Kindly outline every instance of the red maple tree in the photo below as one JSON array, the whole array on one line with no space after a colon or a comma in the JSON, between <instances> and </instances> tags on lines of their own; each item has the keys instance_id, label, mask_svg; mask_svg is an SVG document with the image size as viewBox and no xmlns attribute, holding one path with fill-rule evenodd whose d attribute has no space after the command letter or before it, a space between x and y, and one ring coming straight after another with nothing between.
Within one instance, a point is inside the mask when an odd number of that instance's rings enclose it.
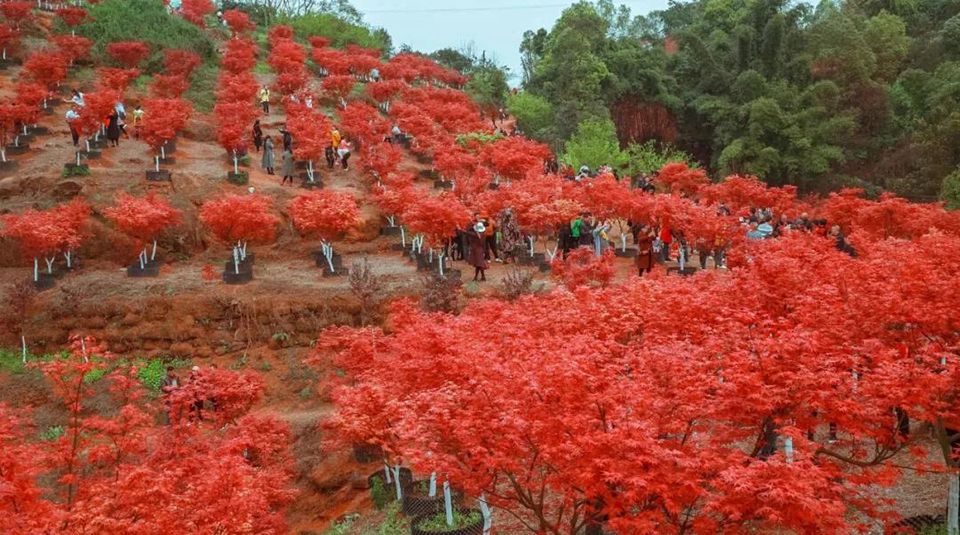
<instances>
[{"instance_id":1,"label":"red maple tree","mask_svg":"<svg viewBox=\"0 0 960 535\"><path fill-rule=\"evenodd\" d=\"M165 200L151 193L141 199L122 192L116 197L114 206L104 210L103 214L115 224L121 231L137 240L137 245L140 249L138 256L141 270L145 267L147 263L155 261L157 245L157 237L163 230L179 223L181 215L180 211L174 208ZM147 245L152 241L152 250L148 256Z\"/></svg>"},{"instance_id":2,"label":"red maple tree","mask_svg":"<svg viewBox=\"0 0 960 535\"><path fill-rule=\"evenodd\" d=\"M71 65L76 61L81 60L85 60L89 58L90 51L93 45L93 41L84 37L69 35L59 35L51 38L51 40L68 60Z\"/></svg>"},{"instance_id":3,"label":"red maple tree","mask_svg":"<svg viewBox=\"0 0 960 535\"><path fill-rule=\"evenodd\" d=\"M249 16L245 12L234 9L223 11L223 19L231 30L234 38L253 30L255 28L255 24L251 21Z\"/></svg>"},{"instance_id":4,"label":"red maple tree","mask_svg":"<svg viewBox=\"0 0 960 535\"><path fill-rule=\"evenodd\" d=\"M21 36L19 31L7 25L0 25L0 48L2 48L2 54L0 58L6 61L8 52L11 52L19 46Z\"/></svg>"},{"instance_id":5,"label":"red maple tree","mask_svg":"<svg viewBox=\"0 0 960 535\"><path fill-rule=\"evenodd\" d=\"M226 48L221 61L221 67L228 72L235 74L239 74L251 70L256 64L256 56L257 58L256 46L253 42L246 38L234 38L226 42Z\"/></svg>"},{"instance_id":6,"label":"red maple tree","mask_svg":"<svg viewBox=\"0 0 960 535\"><path fill-rule=\"evenodd\" d=\"M237 74L231 74L230 72L224 71L220 76L218 80L218 86L216 93L218 102L232 103L237 102L252 103L257 93L259 85L253 74L249 72L244 72Z\"/></svg>"},{"instance_id":7,"label":"red maple tree","mask_svg":"<svg viewBox=\"0 0 960 535\"><path fill-rule=\"evenodd\" d=\"M444 261L443 256L444 247L450 238L455 235L457 230L465 227L471 221L471 212L456 196L448 191L435 196L423 193L415 196L411 205L403 211L403 222L413 232L424 236L431 249L431 256L436 249L439 260L440 273L443 274Z\"/></svg>"},{"instance_id":8,"label":"red maple tree","mask_svg":"<svg viewBox=\"0 0 960 535\"><path fill-rule=\"evenodd\" d=\"M164 70L167 75L178 75L184 78L189 78L196 68L200 66L203 62L200 56L192 51L180 49L169 49L164 51Z\"/></svg>"},{"instance_id":9,"label":"red maple tree","mask_svg":"<svg viewBox=\"0 0 960 535\"><path fill-rule=\"evenodd\" d=\"M45 87L49 90L53 90L56 86L66 78L69 61L68 58L59 52L49 51L38 51L29 56L23 64L23 71L27 78Z\"/></svg>"},{"instance_id":10,"label":"red maple tree","mask_svg":"<svg viewBox=\"0 0 960 535\"><path fill-rule=\"evenodd\" d=\"M257 111L248 101L228 102L219 102L215 107L214 113L217 118L217 139L221 146L231 155L234 165L234 174L239 173L239 156L247 152L247 133L249 126L257 115Z\"/></svg>"},{"instance_id":11,"label":"red maple tree","mask_svg":"<svg viewBox=\"0 0 960 535\"><path fill-rule=\"evenodd\" d=\"M125 93L131 84L140 74L139 69L129 69L110 67L102 67L97 69L98 83L101 88L111 90L121 94Z\"/></svg>"},{"instance_id":12,"label":"red maple tree","mask_svg":"<svg viewBox=\"0 0 960 535\"><path fill-rule=\"evenodd\" d=\"M160 159L165 157L164 144L174 139L179 131L184 128L192 112L192 106L182 99L151 98L144 102L143 108L149 115L149 119L144 122L141 132L141 136L154 152L155 156L155 170L159 172Z\"/></svg>"},{"instance_id":13,"label":"red maple tree","mask_svg":"<svg viewBox=\"0 0 960 535\"><path fill-rule=\"evenodd\" d=\"M25 258L34 260L34 281L39 281L39 259L44 257L48 274L52 274L57 254L63 253L70 268L72 257L71 252L79 246L83 238L82 227L90 211L89 205L80 199L45 211L27 210L19 214L10 214L3 216L3 235L17 241Z\"/></svg>"},{"instance_id":14,"label":"red maple tree","mask_svg":"<svg viewBox=\"0 0 960 535\"><path fill-rule=\"evenodd\" d=\"M189 81L184 77L178 74L171 75L155 74L150 86L150 91L153 97L171 99L180 98L190 85Z\"/></svg>"},{"instance_id":15,"label":"red maple tree","mask_svg":"<svg viewBox=\"0 0 960 535\"><path fill-rule=\"evenodd\" d=\"M182 0L180 10L183 17L190 22L201 28L205 28L205 17L215 12L215 7L210 0Z\"/></svg>"},{"instance_id":16,"label":"red maple tree","mask_svg":"<svg viewBox=\"0 0 960 535\"><path fill-rule=\"evenodd\" d=\"M352 76L346 75L330 75L323 79L322 86L335 100L341 108L345 108L347 104L347 98L355 85L356 81Z\"/></svg>"},{"instance_id":17,"label":"red maple tree","mask_svg":"<svg viewBox=\"0 0 960 535\"><path fill-rule=\"evenodd\" d=\"M26 1L11 1L0 4L0 12L6 20L12 23L16 29L20 29L23 24L32 18L33 3Z\"/></svg>"},{"instance_id":18,"label":"red maple tree","mask_svg":"<svg viewBox=\"0 0 960 535\"><path fill-rule=\"evenodd\" d=\"M235 272L239 272L239 263L247 257L247 243L268 243L274 239L276 226L281 220L271 212L272 200L268 197L261 195L231 195L221 198L205 202L200 211L200 219L214 234L219 241L230 244L233 250Z\"/></svg>"},{"instance_id":19,"label":"red maple tree","mask_svg":"<svg viewBox=\"0 0 960 535\"><path fill-rule=\"evenodd\" d=\"M327 261L328 266L331 273L336 271L333 262L333 250L332 241L339 235L349 230L357 225L359 221L359 210L355 198L348 193L329 190L307 192L298 196L291 201L288 207L288 212L296 229L304 236L317 236L321 241L321 252Z\"/></svg>"},{"instance_id":20,"label":"red maple tree","mask_svg":"<svg viewBox=\"0 0 960 535\"><path fill-rule=\"evenodd\" d=\"M137 68L140 63L147 58L150 53L150 49L148 45L141 41L122 41L108 44L106 48L107 53L117 62L126 68L130 69Z\"/></svg>"},{"instance_id":21,"label":"red maple tree","mask_svg":"<svg viewBox=\"0 0 960 535\"><path fill-rule=\"evenodd\" d=\"M56 15L70 28L72 33L76 27L88 21L89 19L89 12L85 9L81 7L71 6L56 9Z\"/></svg>"}]
</instances>

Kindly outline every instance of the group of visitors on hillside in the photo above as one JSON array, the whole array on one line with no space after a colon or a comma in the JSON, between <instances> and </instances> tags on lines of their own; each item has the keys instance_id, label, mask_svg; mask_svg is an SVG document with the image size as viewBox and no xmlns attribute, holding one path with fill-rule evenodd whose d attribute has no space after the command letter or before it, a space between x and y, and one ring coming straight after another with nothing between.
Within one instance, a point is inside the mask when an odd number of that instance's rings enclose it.
<instances>
[{"instance_id":1,"label":"group of visitors on hillside","mask_svg":"<svg viewBox=\"0 0 960 535\"><path fill-rule=\"evenodd\" d=\"M119 100L115 104L110 113L100 119L101 125L100 130L95 136L104 135L113 147L119 146L119 139L131 137L127 131L127 118L126 107L123 101ZM70 100L70 106L64 116L69 129L74 147L79 147L81 134L78 122L86 109L86 103L83 92L73 88ZM137 105L131 115L134 138L139 139L144 119L145 113L141 106Z\"/></svg>"},{"instance_id":2,"label":"group of visitors on hillside","mask_svg":"<svg viewBox=\"0 0 960 535\"><path fill-rule=\"evenodd\" d=\"M165 376L161 379L160 386L168 424L178 421L182 418L183 407L179 405L175 399L177 392L187 387L196 387L187 405L189 419L203 421L203 410L208 403L211 411L217 411L217 400L204 392L204 373L199 366L193 366L186 380L179 378L173 366L167 366ZM211 368L216 368L216 365L211 365Z\"/></svg>"},{"instance_id":3,"label":"group of visitors on hillside","mask_svg":"<svg viewBox=\"0 0 960 535\"><path fill-rule=\"evenodd\" d=\"M325 158L328 169L332 170L339 164L342 169L348 170L351 153L351 145L335 126L329 133L330 144L325 148ZM262 153L261 160L261 167L269 175L275 175L275 144L272 137L265 134L259 118L254 123L252 129L252 141L257 153ZM282 177L281 186L289 182L292 187L294 185L293 176L295 171L294 138L284 123L279 129L279 137L282 143L280 173ZM269 115L269 90L265 85L260 92L260 97L263 113Z\"/></svg>"}]
</instances>

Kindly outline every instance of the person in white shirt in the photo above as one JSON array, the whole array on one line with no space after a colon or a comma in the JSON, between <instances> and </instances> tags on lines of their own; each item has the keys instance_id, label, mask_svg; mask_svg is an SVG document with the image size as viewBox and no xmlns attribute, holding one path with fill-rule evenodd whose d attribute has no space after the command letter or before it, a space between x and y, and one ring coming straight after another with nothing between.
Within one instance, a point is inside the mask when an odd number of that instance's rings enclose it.
<instances>
[{"instance_id":1,"label":"person in white shirt","mask_svg":"<svg viewBox=\"0 0 960 535\"><path fill-rule=\"evenodd\" d=\"M84 97L83 93L75 89L72 92L71 102L73 102L76 106L83 107L85 106Z\"/></svg>"},{"instance_id":2,"label":"person in white shirt","mask_svg":"<svg viewBox=\"0 0 960 535\"><path fill-rule=\"evenodd\" d=\"M68 124L72 138L73 144L75 147L78 146L79 138L79 132L76 127L76 121L81 117L77 111L75 106L69 109L65 114L65 118Z\"/></svg>"}]
</instances>

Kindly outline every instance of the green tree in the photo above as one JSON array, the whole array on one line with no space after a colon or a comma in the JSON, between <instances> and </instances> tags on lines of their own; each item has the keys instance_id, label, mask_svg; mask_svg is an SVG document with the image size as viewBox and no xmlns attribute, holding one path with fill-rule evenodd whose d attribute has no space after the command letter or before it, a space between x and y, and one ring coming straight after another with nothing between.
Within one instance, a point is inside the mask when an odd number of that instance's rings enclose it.
<instances>
[{"instance_id":1,"label":"green tree","mask_svg":"<svg viewBox=\"0 0 960 535\"><path fill-rule=\"evenodd\" d=\"M864 32L864 36L876 59L876 67L875 78L882 81L889 82L895 79L900 70L902 62L908 52L909 42L906 32L906 25L901 18L885 11L881 12L868 20Z\"/></svg>"},{"instance_id":2,"label":"green tree","mask_svg":"<svg viewBox=\"0 0 960 535\"><path fill-rule=\"evenodd\" d=\"M500 108L504 107L506 103L506 97L509 91L505 70L489 62L485 62L479 67L472 70L470 79L464 88L466 92L480 108L485 115L495 123Z\"/></svg>"},{"instance_id":3,"label":"green tree","mask_svg":"<svg viewBox=\"0 0 960 535\"><path fill-rule=\"evenodd\" d=\"M594 170L603 165L609 165L620 170L627 161L628 157L620 148L613 122L609 119L587 118L578 125L574 134L566 143L562 161L575 169L585 165Z\"/></svg>"},{"instance_id":4,"label":"green tree","mask_svg":"<svg viewBox=\"0 0 960 535\"><path fill-rule=\"evenodd\" d=\"M547 142L551 140L551 130L553 125L554 113L552 106L546 99L525 91L521 91L509 96L507 100L507 108L510 114L516 118L517 124L527 137Z\"/></svg>"},{"instance_id":5,"label":"green tree","mask_svg":"<svg viewBox=\"0 0 960 535\"><path fill-rule=\"evenodd\" d=\"M960 166L955 171L944 178L941 189L940 198L945 202L948 209L955 210L960 209Z\"/></svg>"}]
</instances>

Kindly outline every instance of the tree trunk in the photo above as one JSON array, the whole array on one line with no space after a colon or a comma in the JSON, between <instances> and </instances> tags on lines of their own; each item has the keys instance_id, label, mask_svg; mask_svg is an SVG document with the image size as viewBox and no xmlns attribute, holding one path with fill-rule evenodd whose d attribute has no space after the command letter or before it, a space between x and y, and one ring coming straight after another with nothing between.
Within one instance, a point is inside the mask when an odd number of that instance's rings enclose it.
<instances>
[{"instance_id":1,"label":"tree trunk","mask_svg":"<svg viewBox=\"0 0 960 535\"><path fill-rule=\"evenodd\" d=\"M430 477L429 484L429 490L428 497L435 497L437 492L436 477L436 472L432 472Z\"/></svg>"},{"instance_id":2,"label":"tree trunk","mask_svg":"<svg viewBox=\"0 0 960 535\"><path fill-rule=\"evenodd\" d=\"M956 473L951 473L949 477L949 487L947 513L947 535L956 535L960 534L960 519L958 519L958 509L960 509L960 476Z\"/></svg>"},{"instance_id":3,"label":"tree trunk","mask_svg":"<svg viewBox=\"0 0 960 535\"><path fill-rule=\"evenodd\" d=\"M454 521L453 517L452 502L452 498L448 481L444 481L443 485L444 501L444 508L447 526L452 526Z\"/></svg>"}]
</instances>

